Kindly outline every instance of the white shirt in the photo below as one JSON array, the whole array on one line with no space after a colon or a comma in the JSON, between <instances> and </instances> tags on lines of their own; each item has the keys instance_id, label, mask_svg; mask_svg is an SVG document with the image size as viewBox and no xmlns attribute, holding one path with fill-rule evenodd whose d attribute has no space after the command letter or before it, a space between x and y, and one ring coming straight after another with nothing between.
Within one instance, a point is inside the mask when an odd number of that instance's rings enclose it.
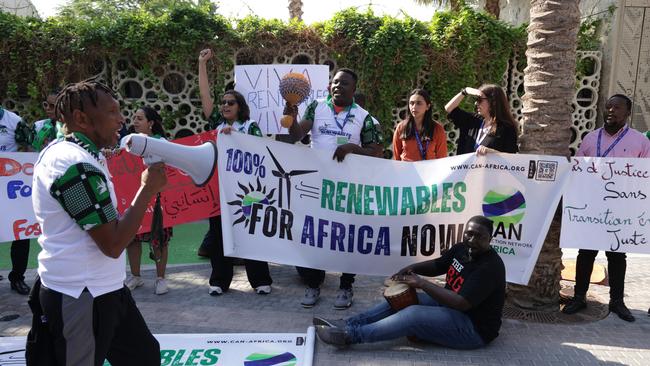
<instances>
[{"instance_id":1,"label":"white shirt","mask_svg":"<svg viewBox=\"0 0 650 366\"><path fill-rule=\"evenodd\" d=\"M38 240L42 250L38 256L39 265L38 270L43 285L55 291L77 298L87 287L93 298L122 288L125 277L125 257L123 252L117 260L103 254L92 237L76 223L49 192L54 181L65 173L69 167L81 162L91 164L104 173L108 183L108 187L113 205L117 208L117 201L105 160L100 154L102 165L87 151L75 143L64 141L58 141L49 145L40 155L34 169L32 199L35 216L41 227L42 233Z\"/></svg>"},{"instance_id":2,"label":"white shirt","mask_svg":"<svg viewBox=\"0 0 650 366\"><path fill-rule=\"evenodd\" d=\"M314 113L314 117L311 132L311 148L333 151L340 145L351 143L361 146L361 131L364 125L365 120L369 114L366 110L362 108L355 103L348 109L347 108L336 114L333 109L326 100L318 100ZM378 122L373 118L373 123L378 124Z\"/></svg>"},{"instance_id":3,"label":"white shirt","mask_svg":"<svg viewBox=\"0 0 650 366\"><path fill-rule=\"evenodd\" d=\"M231 125L225 122L220 123L216 128L217 133L219 133L226 127L230 126L236 131L240 133L248 134L249 129L252 124L257 122L253 121L255 120L250 119L242 123L242 122L238 121L234 121Z\"/></svg>"},{"instance_id":4,"label":"white shirt","mask_svg":"<svg viewBox=\"0 0 650 366\"><path fill-rule=\"evenodd\" d=\"M18 123L21 122L21 118L14 113L5 109L0 108L0 152L16 152L18 149L18 145L15 140L15 133Z\"/></svg>"}]
</instances>

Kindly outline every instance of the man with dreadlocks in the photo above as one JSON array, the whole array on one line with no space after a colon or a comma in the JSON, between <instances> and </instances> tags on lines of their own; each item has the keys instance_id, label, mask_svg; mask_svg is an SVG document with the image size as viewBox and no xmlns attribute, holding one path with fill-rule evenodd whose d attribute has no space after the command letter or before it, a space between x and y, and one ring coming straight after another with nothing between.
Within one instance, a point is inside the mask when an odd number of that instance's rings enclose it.
<instances>
[{"instance_id":1,"label":"man with dreadlocks","mask_svg":"<svg viewBox=\"0 0 650 366\"><path fill-rule=\"evenodd\" d=\"M31 295L40 297L39 303L44 317L34 318L31 334L36 326L44 327L52 341L53 351L47 360L39 359L42 355L31 351L28 337L27 356L28 364L85 365L103 365L106 358L113 365L160 365L160 346L150 332L129 291L123 284L125 273L124 251L135 235L150 200L167 183L163 163L152 165L142 173L140 188L130 208L119 218L116 210L117 202L105 159L100 150L116 145L123 118L113 92L106 86L95 81L83 81L66 87L57 95L55 106L58 119L64 123L63 128L65 135L49 145L41 153L34 168L32 197L35 215L43 231L38 240L43 250L38 255L40 280Z\"/></svg>"}]
</instances>

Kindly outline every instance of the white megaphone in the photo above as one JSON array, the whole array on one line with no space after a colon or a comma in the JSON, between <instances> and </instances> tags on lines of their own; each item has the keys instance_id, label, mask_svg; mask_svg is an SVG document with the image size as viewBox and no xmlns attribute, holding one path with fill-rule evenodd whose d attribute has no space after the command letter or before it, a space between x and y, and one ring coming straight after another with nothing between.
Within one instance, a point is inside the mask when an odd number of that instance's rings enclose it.
<instances>
[{"instance_id":1,"label":"white megaphone","mask_svg":"<svg viewBox=\"0 0 650 366\"><path fill-rule=\"evenodd\" d=\"M217 159L217 152L216 145L212 142L207 142L199 146L188 146L174 143L161 139L152 138L144 134L131 134L126 136L122 139L121 146L131 153L143 157L144 162L148 165L158 162L163 162L166 164L179 169L187 173L195 184L200 187L208 183L214 173Z\"/></svg>"}]
</instances>

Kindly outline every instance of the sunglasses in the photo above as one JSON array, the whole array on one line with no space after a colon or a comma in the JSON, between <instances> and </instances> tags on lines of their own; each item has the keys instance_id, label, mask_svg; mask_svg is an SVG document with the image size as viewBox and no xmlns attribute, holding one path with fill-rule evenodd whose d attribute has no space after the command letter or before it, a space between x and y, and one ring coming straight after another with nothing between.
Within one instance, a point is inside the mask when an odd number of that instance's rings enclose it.
<instances>
[{"instance_id":1,"label":"sunglasses","mask_svg":"<svg viewBox=\"0 0 650 366\"><path fill-rule=\"evenodd\" d=\"M488 99L487 97L477 97L476 100L479 104L480 103L485 100L489 100Z\"/></svg>"},{"instance_id":2,"label":"sunglasses","mask_svg":"<svg viewBox=\"0 0 650 366\"><path fill-rule=\"evenodd\" d=\"M221 103L222 107L224 105L233 106L237 104L237 101L235 100L222 100Z\"/></svg>"},{"instance_id":3,"label":"sunglasses","mask_svg":"<svg viewBox=\"0 0 650 366\"><path fill-rule=\"evenodd\" d=\"M45 100L42 104L43 108L47 109L50 108L54 108L55 106L55 104L49 103L46 101Z\"/></svg>"}]
</instances>

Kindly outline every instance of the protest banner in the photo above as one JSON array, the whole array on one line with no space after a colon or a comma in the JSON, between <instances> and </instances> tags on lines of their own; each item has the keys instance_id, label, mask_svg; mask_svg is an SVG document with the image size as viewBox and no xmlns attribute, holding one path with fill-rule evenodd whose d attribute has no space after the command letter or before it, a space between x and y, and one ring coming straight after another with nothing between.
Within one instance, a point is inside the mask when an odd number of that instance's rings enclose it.
<instances>
[{"instance_id":1,"label":"protest banner","mask_svg":"<svg viewBox=\"0 0 650 366\"><path fill-rule=\"evenodd\" d=\"M329 69L327 65L273 64L266 65L235 65L235 90L243 95L250 109L250 118L256 121L264 134L285 134L289 132L279 124L283 113L285 102L280 95L279 86L280 81L285 74L294 72L303 74L310 82L312 90L308 98L299 105L298 121L303 114L306 108L313 100L325 98L329 95L327 87L329 83Z\"/></svg>"},{"instance_id":2,"label":"protest banner","mask_svg":"<svg viewBox=\"0 0 650 366\"><path fill-rule=\"evenodd\" d=\"M216 334L162 334L154 335L160 344L161 366L188 365L222 365L226 366L235 365L254 366L277 365L312 366L315 337L314 327L309 327L306 333L284 333ZM4 337L0 343L0 365L24 366L26 337ZM110 366L109 362L105 361L104 366Z\"/></svg>"},{"instance_id":3,"label":"protest banner","mask_svg":"<svg viewBox=\"0 0 650 366\"><path fill-rule=\"evenodd\" d=\"M40 226L37 222L33 212L31 196L32 194L32 178L34 165L39 153L9 153L3 152L0 156L0 202L2 206L3 213L0 217L0 242L5 242L22 239L37 237L41 234Z\"/></svg>"},{"instance_id":4,"label":"protest banner","mask_svg":"<svg viewBox=\"0 0 650 366\"><path fill-rule=\"evenodd\" d=\"M408 264L437 257L453 244L462 240L465 222L474 215L489 216L495 223L492 245L505 261L508 282L527 284L568 176L569 164L565 157L528 155L494 154L478 157L472 154L413 163L373 158L349 154L341 164L333 160L330 153L240 134L221 136L218 142L218 165L225 255L335 271L372 275L390 275Z\"/></svg>"},{"instance_id":5,"label":"protest banner","mask_svg":"<svg viewBox=\"0 0 650 366\"><path fill-rule=\"evenodd\" d=\"M168 182L161 194L161 206L164 214L163 223L165 228L214 216L220 213L218 194L218 177L216 173L204 187L196 187L188 175L178 169L167 166L166 170ZM123 150L108 159L108 166L111 173L116 195L118 199L118 212L123 213L129 207L140 186L140 178L145 166L141 158ZM208 141L215 141L216 131L208 131L203 133L174 140L172 142L184 145L196 146ZM141 233L150 231L155 198L153 198L147 209L138 232Z\"/></svg>"},{"instance_id":6,"label":"protest banner","mask_svg":"<svg viewBox=\"0 0 650 366\"><path fill-rule=\"evenodd\" d=\"M650 254L650 159L642 158L615 158L575 157L572 161L572 169L570 183L565 190L563 201L563 211L560 241L561 247L600 250L617 252Z\"/></svg>"},{"instance_id":7,"label":"protest banner","mask_svg":"<svg viewBox=\"0 0 650 366\"><path fill-rule=\"evenodd\" d=\"M0 158L0 187L4 187L0 196L0 203L5 210L3 215L0 215L0 243L27 238L36 238L42 233L34 215L31 197L31 185L34 166L39 153L1 153ZM202 187L195 186L190 177L178 169L167 167L168 183L161 195L161 204L164 216L163 220L165 228L210 217L220 213L218 193L218 178L216 172L207 184ZM141 172L146 168L141 158L123 150L108 157L107 161L114 185L118 203L117 211L121 214L129 207L140 185ZM216 131L209 131L204 133L173 140L174 143L194 146L209 141L215 141ZM141 233L150 231L151 221L155 197L150 203L138 232Z\"/></svg>"}]
</instances>

